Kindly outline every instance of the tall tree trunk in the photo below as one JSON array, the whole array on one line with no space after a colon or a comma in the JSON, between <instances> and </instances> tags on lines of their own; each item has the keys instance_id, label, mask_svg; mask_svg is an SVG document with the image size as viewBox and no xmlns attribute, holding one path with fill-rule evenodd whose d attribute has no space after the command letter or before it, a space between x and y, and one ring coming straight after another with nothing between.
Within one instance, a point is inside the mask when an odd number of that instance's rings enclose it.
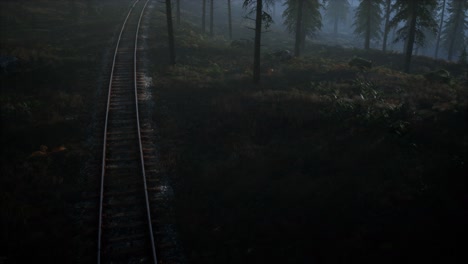
<instances>
[{"instance_id":1,"label":"tall tree trunk","mask_svg":"<svg viewBox=\"0 0 468 264\"><path fill-rule=\"evenodd\" d=\"M302 27L302 19L303 13L302 15L303 4L304 0L297 0L298 2L296 26L295 39L295 56L298 57L299 57L301 53L302 41L302 36L303 32Z\"/></svg>"},{"instance_id":2,"label":"tall tree trunk","mask_svg":"<svg viewBox=\"0 0 468 264\"><path fill-rule=\"evenodd\" d=\"M305 33L304 27L302 27L301 39L301 43L300 50L301 48L301 52L302 54L305 49L306 31Z\"/></svg>"},{"instance_id":3,"label":"tall tree trunk","mask_svg":"<svg viewBox=\"0 0 468 264\"><path fill-rule=\"evenodd\" d=\"M417 14L417 7L416 9L417 4L415 0L410 0L409 4L410 6L410 10L409 29L409 33L406 45L405 56L405 62L404 69L406 73L409 73L410 71L411 62L415 39L416 30Z\"/></svg>"},{"instance_id":4,"label":"tall tree trunk","mask_svg":"<svg viewBox=\"0 0 468 264\"><path fill-rule=\"evenodd\" d=\"M394 27L392 31L392 34L390 39L395 39L396 31L396 27ZM391 49L394 50L395 48L395 42L393 41L391 41L390 44Z\"/></svg>"},{"instance_id":5,"label":"tall tree trunk","mask_svg":"<svg viewBox=\"0 0 468 264\"><path fill-rule=\"evenodd\" d=\"M228 20L229 34L229 38L232 39L232 24L231 7L231 0L229 0L227 1L228 5Z\"/></svg>"},{"instance_id":6,"label":"tall tree trunk","mask_svg":"<svg viewBox=\"0 0 468 264\"><path fill-rule=\"evenodd\" d=\"M450 39L450 43L448 53L448 60L451 61L455 52L455 44L456 40L459 36L456 35L458 31L458 28L461 26L459 22L460 22L460 17L463 13L463 11L459 10L463 8L463 2L459 1L461 2L457 3L457 7L454 12L456 12L455 23L454 29L453 30L454 34Z\"/></svg>"},{"instance_id":7,"label":"tall tree trunk","mask_svg":"<svg viewBox=\"0 0 468 264\"><path fill-rule=\"evenodd\" d=\"M176 13L176 19L177 25L180 25L180 0L177 0L176 2L177 6Z\"/></svg>"},{"instance_id":8,"label":"tall tree trunk","mask_svg":"<svg viewBox=\"0 0 468 264\"><path fill-rule=\"evenodd\" d=\"M202 32L205 33L206 29L206 22L205 24L206 20L206 0L203 0L202 3Z\"/></svg>"},{"instance_id":9,"label":"tall tree trunk","mask_svg":"<svg viewBox=\"0 0 468 264\"><path fill-rule=\"evenodd\" d=\"M276 2L274 2L271 4L272 10L272 17L275 17L276 15Z\"/></svg>"},{"instance_id":10,"label":"tall tree trunk","mask_svg":"<svg viewBox=\"0 0 468 264\"><path fill-rule=\"evenodd\" d=\"M369 6L367 13L366 33L365 38L365 48L366 52L368 52L370 48L371 29L371 17L370 8ZM370 5L371 5L370 1L369 4Z\"/></svg>"},{"instance_id":11,"label":"tall tree trunk","mask_svg":"<svg viewBox=\"0 0 468 264\"><path fill-rule=\"evenodd\" d=\"M450 43L448 51L447 59L450 61L452 61L453 56L454 52L454 45L456 36L452 36L454 37L451 37ZM458 26L456 23L456 27Z\"/></svg>"},{"instance_id":12,"label":"tall tree trunk","mask_svg":"<svg viewBox=\"0 0 468 264\"><path fill-rule=\"evenodd\" d=\"M259 84L260 80L260 56L261 40L262 22L263 4L263 0L257 0L256 3L256 11L255 30L254 51L254 57L253 76L253 80L254 84Z\"/></svg>"},{"instance_id":13,"label":"tall tree trunk","mask_svg":"<svg viewBox=\"0 0 468 264\"><path fill-rule=\"evenodd\" d=\"M170 60L170 64L174 65L175 63L175 53L174 34L173 30L172 13L171 0L166 0L166 14L167 20L168 38L169 52Z\"/></svg>"},{"instance_id":14,"label":"tall tree trunk","mask_svg":"<svg viewBox=\"0 0 468 264\"><path fill-rule=\"evenodd\" d=\"M213 36L214 34L214 29L213 31L214 23L214 0L210 0L210 36Z\"/></svg>"},{"instance_id":15,"label":"tall tree trunk","mask_svg":"<svg viewBox=\"0 0 468 264\"><path fill-rule=\"evenodd\" d=\"M437 60L438 56L440 43L442 33L442 29L444 20L445 8L446 4L446 0L443 0L443 5L442 10L441 17L438 30L438 34L436 43L435 54L434 56Z\"/></svg>"},{"instance_id":16,"label":"tall tree trunk","mask_svg":"<svg viewBox=\"0 0 468 264\"><path fill-rule=\"evenodd\" d=\"M334 23L334 34L337 35L338 33L338 24L339 20L338 15L336 18L335 16Z\"/></svg>"},{"instance_id":17,"label":"tall tree trunk","mask_svg":"<svg viewBox=\"0 0 468 264\"><path fill-rule=\"evenodd\" d=\"M386 7L385 14L385 21L383 37L383 44L382 51L385 52L386 52L387 48L387 43L389 31L390 31L389 24L391 9L391 0L386 0L385 7Z\"/></svg>"}]
</instances>

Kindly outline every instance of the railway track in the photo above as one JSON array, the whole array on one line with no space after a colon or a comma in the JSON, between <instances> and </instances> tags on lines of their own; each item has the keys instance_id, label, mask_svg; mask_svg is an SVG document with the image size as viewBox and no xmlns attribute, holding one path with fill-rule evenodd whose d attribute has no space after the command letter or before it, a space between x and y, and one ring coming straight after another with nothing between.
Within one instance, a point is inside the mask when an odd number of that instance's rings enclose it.
<instances>
[{"instance_id":1,"label":"railway track","mask_svg":"<svg viewBox=\"0 0 468 264\"><path fill-rule=\"evenodd\" d=\"M97 258L97 263L157 263L157 258L148 193L147 180L145 169L145 162L140 125L140 116L138 102L139 73L137 68L138 42L139 29L143 15L149 0L135 0L128 13L119 35L112 63L105 120L99 211L98 247Z\"/></svg>"}]
</instances>

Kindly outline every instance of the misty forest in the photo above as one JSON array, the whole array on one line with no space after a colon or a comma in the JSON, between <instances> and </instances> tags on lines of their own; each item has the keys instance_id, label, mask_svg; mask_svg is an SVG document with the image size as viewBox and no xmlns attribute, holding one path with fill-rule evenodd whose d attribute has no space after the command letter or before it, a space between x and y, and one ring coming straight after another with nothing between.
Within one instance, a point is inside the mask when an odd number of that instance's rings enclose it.
<instances>
[{"instance_id":1,"label":"misty forest","mask_svg":"<svg viewBox=\"0 0 468 264\"><path fill-rule=\"evenodd\" d=\"M0 0L0 102L1 124L0 220L0 264L21 263L192 263L196 264L253 263L467 263L468 213L467 151L468 147L468 0Z\"/></svg>"}]
</instances>

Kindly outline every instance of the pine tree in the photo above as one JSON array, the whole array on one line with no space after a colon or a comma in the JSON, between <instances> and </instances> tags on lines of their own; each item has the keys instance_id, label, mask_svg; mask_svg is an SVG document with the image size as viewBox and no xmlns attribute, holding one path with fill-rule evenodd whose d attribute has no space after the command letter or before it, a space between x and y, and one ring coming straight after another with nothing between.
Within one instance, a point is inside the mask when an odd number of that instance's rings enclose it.
<instances>
[{"instance_id":1,"label":"pine tree","mask_svg":"<svg viewBox=\"0 0 468 264\"><path fill-rule=\"evenodd\" d=\"M464 45L465 39L465 31L467 30L468 26L467 14L466 13L468 9L468 0L452 0L448 5L447 11L449 16L444 28L443 33L443 38L442 42L443 46L447 49L448 55L448 60L452 60L455 53L462 51Z\"/></svg>"},{"instance_id":2,"label":"pine tree","mask_svg":"<svg viewBox=\"0 0 468 264\"><path fill-rule=\"evenodd\" d=\"M345 21L347 17L349 10L350 5L348 1L349 0L328 0L326 7L327 13L326 11L327 16L334 24L334 35L338 34L338 25L340 21Z\"/></svg>"},{"instance_id":3,"label":"pine tree","mask_svg":"<svg viewBox=\"0 0 468 264\"><path fill-rule=\"evenodd\" d=\"M379 39L381 36L381 32L380 28L382 17L382 12L381 8L382 0L361 0L356 12L354 25L356 34L364 37L364 46L365 50L370 50L370 41Z\"/></svg>"},{"instance_id":4,"label":"pine tree","mask_svg":"<svg viewBox=\"0 0 468 264\"><path fill-rule=\"evenodd\" d=\"M437 32L437 24L433 16L433 11L437 6L437 0L396 0L396 6L397 12L390 22L390 27L397 27L402 22L406 23L402 27L398 29L397 34L396 42L402 40L406 41L405 50L405 55L404 68L405 72L409 72L410 68L414 45L424 46L425 38L424 30L426 29L432 32Z\"/></svg>"},{"instance_id":5,"label":"pine tree","mask_svg":"<svg viewBox=\"0 0 468 264\"><path fill-rule=\"evenodd\" d=\"M212 37L214 34L214 0L210 0L210 36Z\"/></svg>"},{"instance_id":6,"label":"pine tree","mask_svg":"<svg viewBox=\"0 0 468 264\"><path fill-rule=\"evenodd\" d=\"M468 64L468 54L466 48L466 46L464 46L461 53L459 57L459 64L464 65L462 66L467 66Z\"/></svg>"},{"instance_id":7,"label":"pine tree","mask_svg":"<svg viewBox=\"0 0 468 264\"><path fill-rule=\"evenodd\" d=\"M264 11L264 3L268 5L272 3L272 0L244 0L243 5L244 8L250 8L251 9L250 13L255 13L255 23L254 54L253 77L254 84L260 84L260 59L261 43L261 39L262 27L268 28L272 21L271 15Z\"/></svg>"},{"instance_id":8,"label":"pine tree","mask_svg":"<svg viewBox=\"0 0 468 264\"><path fill-rule=\"evenodd\" d=\"M176 19L177 25L180 25L180 0L176 0Z\"/></svg>"},{"instance_id":9,"label":"pine tree","mask_svg":"<svg viewBox=\"0 0 468 264\"><path fill-rule=\"evenodd\" d=\"M387 48L388 36L390 32L390 17L392 13L394 10L393 6L394 2L393 0L385 0L384 5L383 3L384 13L385 23L384 23L382 51L385 52L386 52Z\"/></svg>"},{"instance_id":10,"label":"pine tree","mask_svg":"<svg viewBox=\"0 0 468 264\"><path fill-rule=\"evenodd\" d=\"M439 9L441 9L442 10L440 16L440 21L438 29L436 45L435 50L435 54L434 56L437 60L439 51L441 37L442 33L443 25L445 17L446 4L446 0L443 0L443 1L439 7Z\"/></svg>"},{"instance_id":11,"label":"pine tree","mask_svg":"<svg viewBox=\"0 0 468 264\"><path fill-rule=\"evenodd\" d=\"M286 8L283 13L284 23L290 33L296 35L295 54L296 56L300 56L301 51L305 44L305 40L306 36L310 36L321 29L322 25L322 17L320 13L320 8L322 5L319 0L288 0L283 4Z\"/></svg>"},{"instance_id":12,"label":"pine tree","mask_svg":"<svg viewBox=\"0 0 468 264\"><path fill-rule=\"evenodd\" d=\"M296 22L295 51L295 56L298 57L300 56L302 44L300 44L306 40L302 41L302 36L304 36L304 33L302 28L303 26L302 22L303 18L303 14L304 0L297 0L297 9L296 7L297 13L296 11L297 17Z\"/></svg>"},{"instance_id":13,"label":"pine tree","mask_svg":"<svg viewBox=\"0 0 468 264\"><path fill-rule=\"evenodd\" d=\"M419 50L421 55L426 55L430 56L430 54L428 54L428 47L433 47L436 45L438 32L438 28L437 26L437 30L435 30L428 28L424 28L423 27L422 32L424 36L424 42L422 45L418 43L417 44L417 50ZM428 7L431 12L434 19L434 21L436 21L437 15L439 8Z\"/></svg>"}]
</instances>

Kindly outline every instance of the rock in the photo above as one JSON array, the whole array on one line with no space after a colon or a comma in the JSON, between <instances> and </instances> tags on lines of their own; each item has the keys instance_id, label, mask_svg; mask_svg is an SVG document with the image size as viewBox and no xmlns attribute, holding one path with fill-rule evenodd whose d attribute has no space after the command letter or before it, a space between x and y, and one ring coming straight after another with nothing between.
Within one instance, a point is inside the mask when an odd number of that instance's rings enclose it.
<instances>
[{"instance_id":1,"label":"rock","mask_svg":"<svg viewBox=\"0 0 468 264\"><path fill-rule=\"evenodd\" d=\"M280 50L273 53L272 54L274 58L279 60L281 61L285 61L289 60L293 58L291 51L287 50Z\"/></svg>"},{"instance_id":2,"label":"rock","mask_svg":"<svg viewBox=\"0 0 468 264\"><path fill-rule=\"evenodd\" d=\"M423 75L428 82L435 83L439 83L450 84L452 79L449 72L446 70L440 69L440 70L429 72Z\"/></svg>"},{"instance_id":3,"label":"rock","mask_svg":"<svg viewBox=\"0 0 468 264\"><path fill-rule=\"evenodd\" d=\"M350 67L357 67L360 69L371 69L372 67L372 61L367 60L360 57L354 57L354 58L350 60L348 64L349 64Z\"/></svg>"},{"instance_id":4,"label":"rock","mask_svg":"<svg viewBox=\"0 0 468 264\"><path fill-rule=\"evenodd\" d=\"M250 47L254 44L253 43L251 40L245 39L240 39L238 40L233 40L230 45L231 47L236 48L245 48Z\"/></svg>"}]
</instances>

